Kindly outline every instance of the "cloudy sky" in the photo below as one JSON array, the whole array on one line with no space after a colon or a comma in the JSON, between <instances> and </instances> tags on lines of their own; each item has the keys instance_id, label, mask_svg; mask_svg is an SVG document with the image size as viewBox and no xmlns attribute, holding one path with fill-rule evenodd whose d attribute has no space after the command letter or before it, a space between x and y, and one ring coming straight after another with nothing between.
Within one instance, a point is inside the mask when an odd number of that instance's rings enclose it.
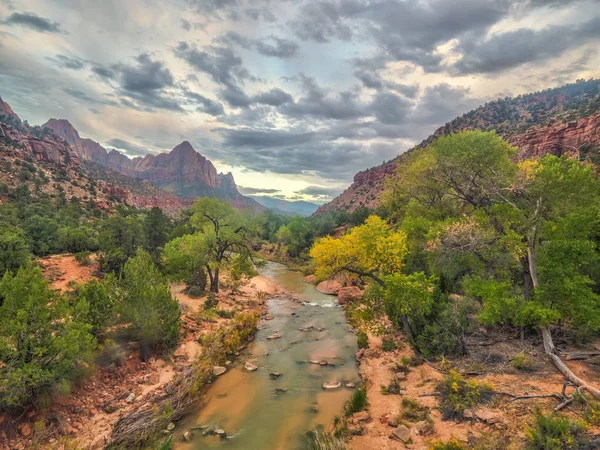
<instances>
[{"instance_id":1,"label":"cloudy sky","mask_svg":"<svg viewBox=\"0 0 600 450\"><path fill-rule=\"evenodd\" d=\"M51 117L69 119L84 137L89 137L109 148L116 147L131 156L168 151L185 139L223 171L232 171L238 184L250 192L323 202L350 184L355 173L396 156L426 137L446 121L496 97L534 91L600 75L600 0L171 0L0 0L0 94L22 118L39 125Z\"/></svg>"}]
</instances>

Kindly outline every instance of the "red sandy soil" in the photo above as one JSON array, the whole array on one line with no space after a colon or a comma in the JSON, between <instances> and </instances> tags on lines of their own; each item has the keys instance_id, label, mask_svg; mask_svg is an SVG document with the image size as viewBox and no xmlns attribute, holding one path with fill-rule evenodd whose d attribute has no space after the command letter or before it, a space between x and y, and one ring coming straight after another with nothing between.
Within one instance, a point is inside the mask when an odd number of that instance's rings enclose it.
<instances>
[{"instance_id":1,"label":"red sandy soil","mask_svg":"<svg viewBox=\"0 0 600 450\"><path fill-rule=\"evenodd\" d=\"M363 435L353 437L347 448L355 450L380 450L409 448L415 450L427 450L433 440L441 439L445 441L453 437L461 441L488 435L505 436L503 449L522 449L527 425L531 423L536 406L550 412L558 403L555 399L534 399L513 401L510 397L496 395L490 404L481 407L486 410L498 414L499 422L490 426L477 420L460 422L441 420L438 397L418 395L436 392L436 385L443 379L443 373L427 364L411 368L401 386L405 391L403 395L383 395L380 387L389 385L394 375L393 367L403 356L408 357L414 355L406 343L401 351L387 352L381 351L381 340L369 335L369 348L359 352L361 377L366 381L370 420L364 424ZM468 372L470 367L476 367L484 373L475 378L491 383L497 391L521 395L561 394L564 379L545 358L541 344L533 345L515 340L480 347L474 344L470 349L470 355L452 363L458 371ZM406 422L412 432L412 444L406 444L390 439L393 428L387 424L387 418L397 418L402 410L401 403L403 396L430 408L435 430L426 436L420 435L414 423ZM535 373L519 373L508 364L509 358L524 350L536 365ZM569 365L576 374L598 385L600 375L583 362L569 361ZM577 412L566 408L563 413L577 418ZM500 358L503 354L508 356L503 362L491 361ZM484 364L479 359L487 359L488 363Z\"/></svg>"}]
</instances>

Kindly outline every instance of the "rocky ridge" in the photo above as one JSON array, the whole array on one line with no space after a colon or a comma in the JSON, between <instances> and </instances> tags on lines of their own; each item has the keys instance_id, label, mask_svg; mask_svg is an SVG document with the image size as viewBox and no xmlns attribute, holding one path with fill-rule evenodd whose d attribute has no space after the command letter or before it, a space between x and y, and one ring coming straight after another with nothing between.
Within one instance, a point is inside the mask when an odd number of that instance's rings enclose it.
<instances>
[{"instance_id":1,"label":"rocky ridge","mask_svg":"<svg viewBox=\"0 0 600 450\"><path fill-rule=\"evenodd\" d=\"M155 155L149 154L143 157L130 158L116 150L108 151L96 142L90 139L83 139L69 121L62 119L51 119L41 127L47 128L67 141L82 160L91 161L114 170L124 175L145 180L183 199L193 199L199 197L215 197L227 201L237 208L261 211L267 209L254 200L241 194L238 190L231 173L225 174L219 174L211 161L196 151L188 141L184 141L175 147L171 152Z\"/></svg>"},{"instance_id":2,"label":"rocky ridge","mask_svg":"<svg viewBox=\"0 0 600 450\"><path fill-rule=\"evenodd\" d=\"M439 137L469 129L494 130L518 149L519 158L539 157L545 154L553 154L559 156L565 153L574 154L585 152L585 156L591 159L599 152L594 148L600 145L600 80L588 80L575 83L558 88L517 97L501 99L484 105L459 117L439 128L430 136L414 148L379 166L362 171L355 175L352 185L332 201L322 206L316 211L315 215L331 212L346 211L350 212L362 207L373 209L379 206L379 197L385 188L385 180L412 150L429 145Z\"/></svg>"}]
</instances>

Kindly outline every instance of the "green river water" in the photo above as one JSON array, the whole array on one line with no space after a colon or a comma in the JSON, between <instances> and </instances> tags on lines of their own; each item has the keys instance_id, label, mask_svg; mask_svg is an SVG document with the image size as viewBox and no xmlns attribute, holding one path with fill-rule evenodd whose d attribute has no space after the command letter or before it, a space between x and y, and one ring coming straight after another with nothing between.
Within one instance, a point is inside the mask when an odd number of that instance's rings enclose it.
<instances>
[{"instance_id":1,"label":"green river water","mask_svg":"<svg viewBox=\"0 0 600 450\"><path fill-rule=\"evenodd\" d=\"M260 273L275 280L287 291L296 295L301 302L296 302L284 297L276 297L268 300L269 313L275 318L269 321L262 320L254 340L235 361L226 373L214 382L198 411L189 415L179 423L174 439L175 449L188 450L221 448L235 450L294 450L303 448L303 437L307 431L321 425L329 429L335 416L342 414L344 405L352 393L352 389L345 387L346 382L359 383L358 367L354 357L357 350L355 335L351 332L336 298L319 293L312 285L302 282L302 274L291 271L281 264L270 263ZM183 433L198 425L209 428L194 430L192 442L183 442ZM224 430L228 437L223 439L211 434L203 435L203 431L217 428ZM341 381L341 388L325 391L321 386L328 381ZM247 360L260 367L254 372L247 372L243 367ZM321 366L308 361L324 360L334 365ZM281 339L268 340L267 336L280 333ZM281 372L280 378L271 379L270 372ZM299 331L311 326L311 331Z\"/></svg>"}]
</instances>

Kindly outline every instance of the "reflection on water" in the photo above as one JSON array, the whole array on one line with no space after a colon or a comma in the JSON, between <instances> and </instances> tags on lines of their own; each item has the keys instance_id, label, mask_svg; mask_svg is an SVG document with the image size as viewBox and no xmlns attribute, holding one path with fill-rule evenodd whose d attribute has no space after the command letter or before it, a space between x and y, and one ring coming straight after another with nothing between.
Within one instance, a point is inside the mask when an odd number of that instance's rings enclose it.
<instances>
[{"instance_id":1,"label":"reflection on water","mask_svg":"<svg viewBox=\"0 0 600 450\"><path fill-rule=\"evenodd\" d=\"M276 280L287 291L297 294L302 304L283 298L269 299L269 313L275 318L270 321L263 321L254 341L236 360L231 369L214 382L198 412L191 414L179 424L175 440L176 448L188 450L218 448L237 449L294 450L302 448L302 434L319 425L330 426L335 416L340 414L352 391L344 387L345 382L358 383L358 371L354 356L356 350L356 339L346 324L342 309L338 307L336 299L316 291L312 285L302 282L302 275L288 270L285 266L271 262L262 272ZM321 388L325 381L342 381L342 387L336 390L326 391ZM196 426L203 427L194 430L192 442L183 442L182 434ZM247 372L242 368L247 360L260 367L256 372ZM223 439L206 431L217 429L223 429L229 438ZM280 339L267 340L266 337L277 332L282 335ZM331 365L323 366L309 362L326 361ZM274 371L282 375L276 379L269 375Z\"/></svg>"}]
</instances>

